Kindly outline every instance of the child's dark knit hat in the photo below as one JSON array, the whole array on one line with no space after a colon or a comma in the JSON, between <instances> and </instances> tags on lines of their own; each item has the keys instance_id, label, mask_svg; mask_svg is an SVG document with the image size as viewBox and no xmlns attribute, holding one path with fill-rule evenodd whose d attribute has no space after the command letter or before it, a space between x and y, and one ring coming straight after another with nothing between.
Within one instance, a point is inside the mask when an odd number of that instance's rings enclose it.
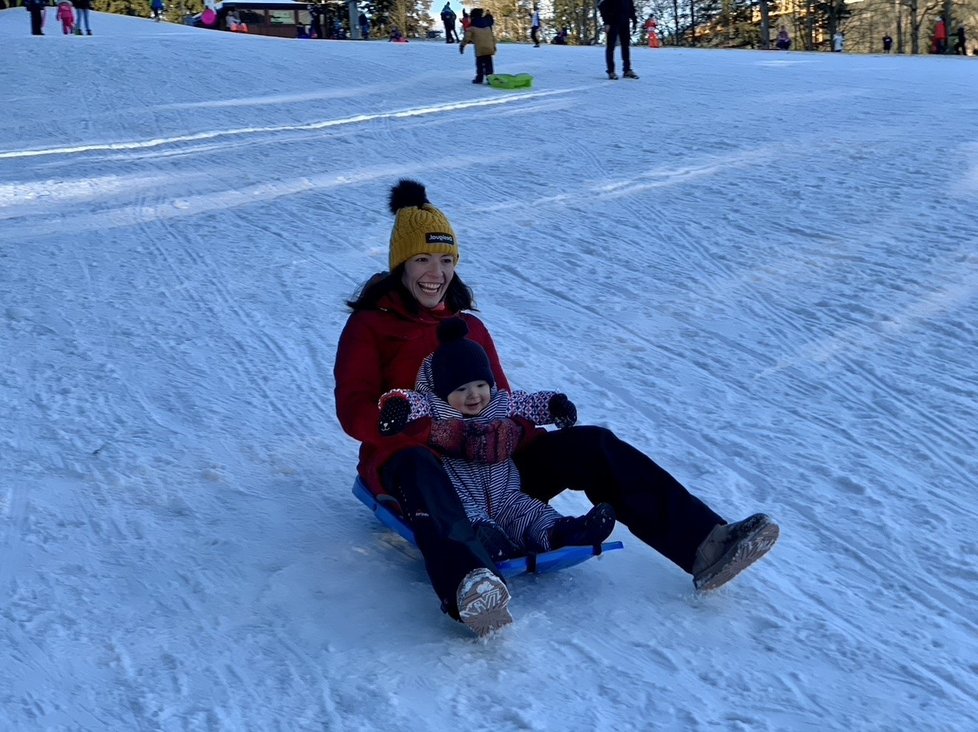
<instances>
[{"instance_id":1,"label":"child's dark knit hat","mask_svg":"<svg viewBox=\"0 0 978 732\"><path fill-rule=\"evenodd\" d=\"M431 370L434 393L440 398L447 401L448 394L463 385L475 381L486 381L491 388L495 383L489 359L484 349L477 343L467 338L468 326L462 318L449 318L438 325L438 337L441 344L431 357Z\"/></svg>"},{"instance_id":2,"label":"child's dark knit hat","mask_svg":"<svg viewBox=\"0 0 978 732\"><path fill-rule=\"evenodd\" d=\"M452 254L458 263L460 255L456 234L446 216L439 210L428 202L425 187L417 181L402 179L391 189L389 201L390 210L396 216L390 239L389 270L393 270L400 264L419 254Z\"/></svg>"}]
</instances>

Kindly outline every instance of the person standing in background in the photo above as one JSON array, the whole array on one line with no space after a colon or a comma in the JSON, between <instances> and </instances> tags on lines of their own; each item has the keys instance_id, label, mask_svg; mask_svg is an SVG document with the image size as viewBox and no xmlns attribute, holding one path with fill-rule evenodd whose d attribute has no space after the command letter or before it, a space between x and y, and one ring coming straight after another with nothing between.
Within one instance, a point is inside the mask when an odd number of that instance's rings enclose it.
<instances>
[{"instance_id":1,"label":"person standing in background","mask_svg":"<svg viewBox=\"0 0 978 732\"><path fill-rule=\"evenodd\" d=\"M791 44L791 37L785 25L781 25L778 34L776 42L776 47L781 50L790 50Z\"/></svg>"},{"instance_id":2,"label":"person standing in background","mask_svg":"<svg viewBox=\"0 0 978 732\"><path fill-rule=\"evenodd\" d=\"M89 12L91 8L91 0L71 0L76 12L77 23L75 31L76 35L81 35L83 24L86 35L92 35L89 20Z\"/></svg>"},{"instance_id":3,"label":"person standing in background","mask_svg":"<svg viewBox=\"0 0 978 732\"><path fill-rule=\"evenodd\" d=\"M535 47L540 47L539 36L541 29L541 22L538 5L534 5L531 20L531 39Z\"/></svg>"},{"instance_id":4,"label":"person standing in background","mask_svg":"<svg viewBox=\"0 0 978 732\"><path fill-rule=\"evenodd\" d=\"M441 12L441 18L443 22L445 31L446 43L455 43L460 42L455 28L455 24L457 16L450 6L450 2L446 2Z\"/></svg>"},{"instance_id":5,"label":"person standing in background","mask_svg":"<svg viewBox=\"0 0 978 732\"><path fill-rule=\"evenodd\" d=\"M43 35L43 28L46 0L25 0L25 9L30 13L31 27L31 35Z\"/></svg>"},{"instance_id":6,"label":"person standing in background","mask_svg":"<svg viewBox=\"0 0 978 732\"><path fill-rule=\"evenodd\" d=\"M955 54L967 56L966 43L966 37L964 25L959 25L956 32Z\"/></svg>"},{"instance_id":7,"label":"person standing in background","mask_svg":"<svg viewBox=\"0 0 978 732\"><path fill-rule=\"evenodd\" d=\"M942 54L946 52L948 36L947 26L943 17L939 17L935 26L933 46L933 53Z\"/></svg>"},{"instance_id":8,"label":"person standing in background","mask_svg":"<svg viewBox=\"0 0 978 732\"><path fill-rule=\"evenodd\" d=\"M57 18L61 21L62 25L63 34L68 35L73 34L75 21L72 7L69 0L60 0L57 9Z\"/></svg>"},{"instance_id":9,"label":"person standing in background","mask_svg":"<svg viewBox=\"0 0 978 732\"><path fill-rule=\"evenodd\" d=\"M657 22L654 17L650 15L647 19L645 26L649 48L660 48L660 43L657 31Z\"/></svg>"},{"instance_id":10,"label":"person standing in background","mask_svg":"<svg viewBox=\"0 0 978 732\"><path fill-rule=\"evenodd\" d=\"M467 44L473 44L476 57L476 75L472 82L474 84L482 84L488 77L494 73L493 56L496 51L496 43L493 31L494 20L490 14L486 13L480 8L474 8L470 16L472 24L466 32L459 46L460 52L464 54L464 50Z\"/></svg>"},{"instance_id":11,"label":"person standing in background","mask_svg":"<svg viewBox=\"0 0 978 732\"><path fill-rule=\"evenodd\" d=\"M615 71L614 50L616 42L620 42L624 78L639 79L638 75L632 70L630 60L630 47L631 35L637 27L637 17L633 0L601 0L598 7L603 22L606 35L606 70L609 79L614 80L619 79Z\"/></svg>"}]
</instances>

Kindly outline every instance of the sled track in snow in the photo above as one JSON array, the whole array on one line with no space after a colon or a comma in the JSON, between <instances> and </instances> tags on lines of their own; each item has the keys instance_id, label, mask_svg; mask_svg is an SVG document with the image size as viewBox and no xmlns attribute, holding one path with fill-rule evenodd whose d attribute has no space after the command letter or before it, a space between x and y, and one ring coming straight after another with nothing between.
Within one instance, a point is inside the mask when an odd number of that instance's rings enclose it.
<instances>
[{"instance_id":1,"label":"sled track in snow","mask_svg":"<svg viewBox=\"0 0 978 732\"><path fill-rule=\"evenodd\" d=\"M376 120L409 118L517 103L525 100L571 93L576 89L530 92L488 99L467 100L438 105L425 106L380 113L356 115L350 117L299 124L204 131L191 134L115 143L104 143L26 150L12 150L0 151L0 160L72 155L95 152L143 150L165 146L219 140L234 137L265 136L289 132L319 132L332 128L362 124Z\"/></svg>"},{"instance_id":2,"label":"sled track in snow","mask_svg":"<svg viewBox=\"0 0 978 732\"><path fill-rule=\"evenodd\" d=\"M147 240L151 241L158 257L165 262L174 279L175 287L164 287L163 291L177 309L182 300L189 300L200 317L193 313L188 313L188 322L220 323L228 315L254 337L248 343L261 345L263 351L256 353L236 338L221 341L221 349L231 349L221 359L223 366L240 374L253 390L249 395L236 395L236 399L250 400L260 395L262 408L278 415L294 435L308 435L311 429L292 408L288 408L267 388L266 381L270 376L283 372L289 374L294 390L297 405L318 404L319 408L325 409L315 392L306 394L305 378L296 372L287 348L261 323L259 310L246 308L232 288L238 285L244 292L262 290L259 278L247 283L229 283L217 274L220 270L207 255L208 245L201 236L199 227L181 227L178 231L168 220L162 219L163 236L148 222L139 222ZM233 332L241 332L236 326Z\"/></svg>"}]
</instances>

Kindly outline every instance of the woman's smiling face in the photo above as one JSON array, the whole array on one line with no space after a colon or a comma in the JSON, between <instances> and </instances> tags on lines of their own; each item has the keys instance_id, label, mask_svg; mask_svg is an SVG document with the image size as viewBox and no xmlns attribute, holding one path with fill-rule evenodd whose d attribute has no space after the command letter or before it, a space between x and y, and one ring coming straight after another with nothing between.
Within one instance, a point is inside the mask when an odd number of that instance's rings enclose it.
<instances>
[{"instance_id":1,"label":"woman's smiling face","mask_svg":"<svg viewBox=\"0 0 978 732\"><path fill-rule=\"evenodd\" d=\"M406 260L402 277L402 282L417 302L424 308L432 309L438 306L444 298L448 287L454 275L456 260L453 254L442 254L438 255L423 253Z\"/></svg>"}]
</instances>

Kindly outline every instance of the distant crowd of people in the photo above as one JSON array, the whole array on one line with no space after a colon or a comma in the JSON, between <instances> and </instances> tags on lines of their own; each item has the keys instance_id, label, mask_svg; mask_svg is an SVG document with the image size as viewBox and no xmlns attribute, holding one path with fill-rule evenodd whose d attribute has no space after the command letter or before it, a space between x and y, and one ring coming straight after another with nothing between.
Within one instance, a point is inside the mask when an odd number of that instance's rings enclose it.
<instances>
[{"instance_id":1,"label":"distant crowd of people","mask_svg":"<svg viewBox=\"0 0 978 732\"><path fill-rule=\"evenodd\" d=\"M931 43L931 53L938 54L943 54L947 52L949 40L949 30L946 22L943 16L940 16L935 24L934 30ZM959 25L954 35L955 39L955 44L953 50L956 55L968 55L967 50L966 33L964 25ZM977 49L974 55L978 55Z\"/></svg>"},{"instance_id":2,"label":"distant crowd of people","mask_svg":"<svg viewBox=\"0 0 978 732\"><path fill-rule=\"evenodd\" d=\"M476 44L477 80L480 67L484 79L495 51L492 15L483 9L461 10L462 38L456 27L460 19L447 0L440 12L446 44L457 43L464 54L465 45ZM636 77L631 69L629 48L638 24L633 0L600 0L598 5L606 40L606 65L609 78L617 78L614 66L614 48L620 45L625 77ZM0 8L21 2L30 15L31 34L43 35L47 12L50 7L64 34L91 35L90 16L93 0L0 0ZM348 40L350 35L343 21L329 5L313 4L309 6L310 23L296 25L297 38ZM966 28L960 23L952 35L943 15L935 21L927 50L933 54L947 54L953 41L953 54L968 56ZM543 24L538 5L534 4L529 15L529 40L538 48L543 38ZM235 8L221 13L227 31L248 34L249 28ZM643 24L649 48L660 47L657 21L651 14ZM787 26L781 24L773 46L782 51L791 51L793 44ZM846 47L846 33L840 29L833 33L828 45L832 52L843 53ZM372 28L370 18L360 11L356 27L362 40L370 40ZM564 25L550 38L552 45L569 45L571 31ZM406 34L396 24L388 27L387 41L407 43ZM164 0L150 0L151 17L158 22L163 19L165 8ZM887 32L882 37L882 50L886 55L893 52L894 38ZM438 31L428 31L428 38L437 37ZM474 28L474 34L466 40L466 35ZM978 57L978 46L971 52ZM214 27L222 27L218 18Z\"/></svg>"},{"instance_id":3,"label":"distant crowd of people","mask_svg":"<svg viewBox=\"0 0 978 732\"><path fill-rule=\"evenodd\" d=\"M55 18L60 24L63 35L92 35L89 13L92 5L92 0L29 0L24 0L24 6L30 16L31 35L44 35L44 27L48 8L53 8Z\"/></svg>"},{"instance_id":4,"label":"distant crowd of people","mask_svg":"<svg viewBox=\"0 0 978 732\"><path fill-rule=\"evenodd\" d=\"M929 50L933 54L947 54L949 40L948 29L943 17L939 17L935 24ZM965 25L959 25L954 36L955 41L953 50L956 55L968 55ZM781 24L776 38L775 47L781 50L790 50L792 46L792 41L786 26ZM846 40L844 31L838 30L832 36L830 47L833 52L844 52ZM882 37L882 49L884 54L891 54L893 47L893 37L888 33ZM974 55L978 55L978 49L974 49Z\"/></svg>"}]
</instances>

